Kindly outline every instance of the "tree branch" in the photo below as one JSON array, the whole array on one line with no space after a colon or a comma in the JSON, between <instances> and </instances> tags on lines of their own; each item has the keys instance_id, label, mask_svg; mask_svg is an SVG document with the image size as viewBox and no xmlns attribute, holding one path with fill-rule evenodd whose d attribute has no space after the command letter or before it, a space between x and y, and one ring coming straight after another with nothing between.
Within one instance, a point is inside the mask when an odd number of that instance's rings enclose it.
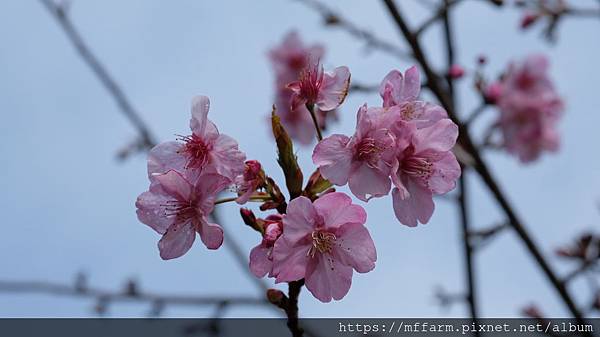
<instances>
[{"instance_id":1,"label":"tree branch","mask_svg":"<svg viewBox=\"0 0 600 337\"><path fill-rule=\"evenodd\" d=\"M427 85L448 112L449 116L459 127L459 142L474 159L474 168L506 215L512 227L542 270L548 280L555 289L573 316L579 323L584 324L583 315L565 287L544 257L519 218L492 175L471 138L468 130L461 122L454 111L452 101L446 89L442 86L439 75L434 72L415 34L411 31L402 15L393 0L382 0L392 18L398 27L402 35L411 47L415 58L421 66L427 78Z\"/></svg>"},{"instance_id":2,"label":"tree branch","mask_svg":"<svg viewBox=\"0 0 600 337\"><path fill-rule=\"evenodd\" d=\"M146 123L144 122L139 113L132 105L122 89L105 68L98 59L91 51L83 39L70 20L64 7L51 0L39 0L41 2L63 30L81 57L90 68L114 99L121 111L138 132L140 137L139 148L146 149L150 149L156 144L155 139Z\"/></svg>"},{"instance_id":3,"label":"tree branch","mask_svg":"<svg viewBox=\"0 0 600 337\"><path fill-rule=\"evenodd\" d=\"M326 25L337 27L345 31L350 35L358 39L365 41L369 47L372 47L384 52L400 58L410 58L410 54L391 43L381 39L371 32L363 28L359 27L319 1L317 0L295 0L302 3L308 7L314 10L321 15Z\"/></svg>"}]
</instances>

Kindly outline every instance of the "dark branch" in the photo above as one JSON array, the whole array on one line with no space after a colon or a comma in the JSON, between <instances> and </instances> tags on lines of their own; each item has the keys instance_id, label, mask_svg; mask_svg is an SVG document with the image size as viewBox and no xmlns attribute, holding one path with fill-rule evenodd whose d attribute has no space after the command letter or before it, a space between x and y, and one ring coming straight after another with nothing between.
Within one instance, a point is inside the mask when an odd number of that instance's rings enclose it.
<instances>
[{"instance_id":1,"label":"dark branch","mask_svg":"<svg viewBox=\"0 0 600 337\"><path fill-rule=\"evenodd\" d=\"M138 144L140 148L147 149L151 148L156 144L155 139L146 123L141 118L139 113L132 105L122 89L105 68L98 59L91 51L68 17L65 8L57 4L51 0L40 0L50 14L54 17L69 39L81 57L115 100L121 111L136 129L139 134L140 140Z\"/></svg>"},{"instance_id":2,"label":"dark branch","mask_svg":"<svg viewBox=\"0 0 600 337\"><path fill-rule=\"evenodd\" d=\"M381 39L371 32L356 25L317 0L297 0L321 15L326 25L337 27L345 31L354 37L367 43L367 45L399 58L409 58L410 54L402 50L393 44Z\"/></svg>"},{"instance_id":3,"label":"dark branch","mask_svg":"<svg viewBox=\"0 0 600 337\"><path fill-rule=\"evenodd\" d=\"M414 56L421 66L427 78L428 87L448 112L449 116L459 127L459 142L469 154L473 157L474 163L473 167L479 175L508 218L512 227L517 233L523 243L543 271L548 280L555 289L573 316L580 324L584 324L583 316L566 288L551 267L533 240L494 178L473 142L467 129L458 118L447 90L442 86L439 75L435 73L419 42L417 37L411 30L393 0L382 0L390 15L398 27L402 35L412 48Z\"/></svg>"}]
</instances>

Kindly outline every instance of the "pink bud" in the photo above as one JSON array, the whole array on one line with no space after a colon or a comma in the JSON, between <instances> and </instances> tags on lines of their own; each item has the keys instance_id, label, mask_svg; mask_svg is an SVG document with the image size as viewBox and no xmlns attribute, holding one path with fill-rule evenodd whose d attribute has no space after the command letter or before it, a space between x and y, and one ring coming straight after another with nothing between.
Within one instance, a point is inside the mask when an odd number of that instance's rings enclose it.
<instances>
[{"instance_id":1,"label":"pink bud","mask_svg":"<svg viewBox=\"0 0 600 337\"><path fill-rule=\"evenodd\" d=\"M494 82L486 87L484 90L484 97L486 101L490 104L496 104L501 95L503 87L501 83L499 82Z\"/></svg>"},{"instance_id":2,"label":"pink bud","mask_svg":"<svg viewBox=\"0 0 600 337\"><path fill-rule=\"evenodd\" d=\"M448 76L453 79L458 79L464 76L465 72L464 68L461 66L457 64L453 64L448 71Z\"/></svg>"},{"instance_id":3,"label":"pink bud","mask_svg":"<svg viewBox=\"0 0 600 337\"><path fill-rule=\"evenodd\" d=\"M525 29L529 28L532 24L536 22L539 17L539 15L535 13L526 13L521 19L520 25L521 29Z\"/></svg>"},{"instance_id":4,"label":"pink bud","mask_svg":"<svg viewBox=\"0 0 600 337\"><path fill-rule=\"evenodd\" d=\"M281 291L277 289L268 289L266 295L269 302L275 304L280 304L285 297L285 294Z\"/></svg>"}]
</instances>

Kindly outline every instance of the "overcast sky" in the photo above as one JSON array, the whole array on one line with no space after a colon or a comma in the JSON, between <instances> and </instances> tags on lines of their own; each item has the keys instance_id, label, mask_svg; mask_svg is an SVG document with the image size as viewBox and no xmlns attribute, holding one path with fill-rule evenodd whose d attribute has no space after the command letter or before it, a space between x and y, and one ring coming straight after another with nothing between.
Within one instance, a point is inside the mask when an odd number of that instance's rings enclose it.
<instances>
[{"instance_id":1,"label":"overcast sky","mask_svg":"<svg viewBox=\"0 0 600 337\"><path fill-rule=\"evenodd\" d=\"M140 154L120 163L114 158L117 151L137 135L111 98L76 53L52 17L37 1L0 1L0 112L0 153L3 159L0 180L0 208L3 233L0 237L0 278L8 280L44 280L69 283L80 270L89 274L91 285L118 290L129 277L139 281L143 290L177 294L262 296L226 248L208 252L199 242L182 258L162 262L155 245L160 236L136 220L134 201L147 187L145 156ZM306 42L321 42L326 46L325 67L348 65L355 81L376 85L391 68L405 69L412 64L372 50L343 32L322 26L318 15L295 1L208 1L109 0L103 1L74 1L70 14L76 26L162 142L188 131L190 97L199 93L211 97L210 117L224 133L236 138L248 157L260 160L269 174L282 181L265 118L273 99L273 75L265 53L291 29L296 29ZM480 2L467 1L454 12L459 62L471 69L478 54L488 54L490 75L495 75L511 60L537 51L547 54L552 62L551 75L568 105L560 125L562 150L526 167L501 152L485 155L507 194L546 255L584 230L597 228L600 179L598 88L600 49L597 43L599 20L565 20L559 29L559 43L553 47L539 37L539 29L523 34L518 31L519 13L511 9L498 10ZM411 229L400 225L394 218L390 196L367 203L368 225L378 250L377 268L368 274L355 274L350 292L342 301L323 305L304 290L299 303L303 317L338 316L388 317L461 316L466 314L464 305L442 310L433 298L437 286L458 293L464 288L463 253L455 205L439 199L430 224ZM514 233L506 232L475 257L482 314L486 316L515 316L528 303L538 303L549 315L560 316L568 314ZM0 316L91 316L92 301L44 296L0 294ZM347 0L326 2L357 23L402 46L402 41L380 1ZM484 228L504 220L476 176L469 176L474 225ZM333 132L351 134L360 104L381 105L377 94L351 94L340 111L340 123L332 127ZM236 205L219 205L225 226L248 252L260 239L241 222ZM438 26L424 37L424 46L437 66L445 64ZM460 109L465 115L477 105L469 77L460 83ZM413 25L428 17L425 10L414 1L397 1ZM148 306L130 304L110 307L111 316L144 316ZM210 316L213 308L168 308L167 316ZM235 307L225 313L230 316L273 316L272 309ZM309 147L297 152L306 173L313 170ZM570 291L583 300L588 294L585 282L576 283ZM496 115L492 109L477 125L479 132ZM555 262L556 269L566 273L572 266Z\"/></svg>"}]
</instances>

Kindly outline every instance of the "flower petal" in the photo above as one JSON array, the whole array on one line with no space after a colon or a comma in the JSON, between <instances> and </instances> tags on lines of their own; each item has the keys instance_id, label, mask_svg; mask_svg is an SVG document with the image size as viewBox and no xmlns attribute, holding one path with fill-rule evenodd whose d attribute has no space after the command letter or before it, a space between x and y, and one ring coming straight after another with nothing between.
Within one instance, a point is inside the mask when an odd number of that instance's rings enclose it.
<instances>
[{"instance_id":1,"label":"flower petal","mask_svg":"<svg viewBox=\"0 0 600 337\"><path fill-rule=\"evenodd\" d=\"M461 168L456 158L452 152L448 151L441 154L441 156L433 165L433 171L431 176L428 180L428 186L434 194L443 194L448 192L455 188L456 184L456 180L461 176Z\"/></svg>"},{"instance_id":2,"label":"flower petal","mask_svg":"<svg viewBox=\"0 0 600 337\"><path fill-rule=\"evenodd\" d=\"M189 201L191 197L193 186L184 178L182 174L174 170L170 170L166 173L154 176L154 180L158 183L167 194L181 201Z\"/></svg>"},{"instance_id":3,"label":"flower petal","mask_svg":"<svg viewBox=\"0 0 600 337\"><path fill-rule=\"evenodd\" d=\"M342 299L348 292L351 286L352 276L352 267L343 264L338 261L330 254L319 254L311 260L306 269L306 274L305 283L307 288L316 298L325 303L329 302L333 299L338 300Z\"/></svg>"},{"instance_id":4,"label":"flower petal","mask_svg":"<svg viewBox=\"0 0 600 337\"><path fill-rule=\"evenodd\" d=\"M323 220L327 228L335 228L347 224L365 224L367 217L367 215L364 209L358 205L352 204L352 199L346 194L339 192L332 192L319 197L313 204L318 214L323 217Z\"/></svg>"},{"instance_id":5,"label":"flower petal","mask_svg":"<svg viewBox=\"0 0 600 337\"><path fill-rule=\"evenodd\" d=\"M308 242L300 242L296 244L291 243L281 237L274 243L273 254L273 269L272 273L276 276L276 283L296 281L304 278L309 257L308 252L312 246L310 241Z\"/></svg>"},{"instance_id":6,"label":"flower petal","mask_svg":"<svg viewBox=\"0 0 600 337\"><path fill-rule=\"evenodd\" d=\"M361 200L367 201L374 197L380 197L388 194L390 190L391 186L389 175L389 171L383 172L378 169L369 166L363 162L358 165L351 173L349 179L349 185L350 189L355 196Z\"/></svg>"},{"instance_id":7,"label":"flower petal","mask_svg":"<svg viewBox=\"0 0 600 337\"><path fill-rule=\"evenodd\" d=\"M266 274L271 272L272 267L273 263L268 257L269 249L263 245L259 244L252 249L250 253L249 262L249 266L250 270L256 277L261 278L265 276Z\"/></svg>"},{"instance_id":8,"label":"flower petal","mask_svg":"<svg viewBox=\"0 0 600 337\"><path fill-rule=\"evenodd\" d=\"M185 223L172 224L158 243L158 247L160 252L160 257L165 260L173 259L184 255L191 247L195 239L195 232L191 223L192 222L183 222Z\"/></svg>"},{"instance_id":9,"label":"flower petal","mask_svg":"<svg viewBox=\"0 0 600 337\"><path fill-rule=\"evenodd\" d=\"M211 152L212 156L212 163L216 170L216 172L232 180L237 176L243 173L244 167L244 162L246 158L245 154L239 150L237 141L226 135L221 135L215 140L213 151Z\"/></svg>"},{"instance_id":10,"label":"flower petal","mask_svg":"<svg viewBox=\"0 0 600 337\"><path fill-rule=\"evenodd\" d=\"M210 101L208 97L204 96L194 96L192 99L191 111L192 117L190 121L190 127L193 133L201 137L205 134L206 127L208 122L207 116L209 111L210 105Z\"/></svg>"},{"instance_id":11,"label":"flower petal","mask_svg":"<svg viewBox=\"0 0 600 337\"><path fill-rule=\"evenodd\" d=\"M433 125L429 127L416 130L414 137L415 150L417 153L425 150L432 150L442 152L451 150L455 144L458 136L458 126L449 119L441 119Z\"/></svg>"},{"instance_id":12,"label":"flower petal","mask_svg":"<svg viewBox=\"0 0 600 337\"><path fill-rule=\"evenodd\" d=\"M148 155L148 162L147 166L149 179L152 179L154 175L166 173L167 171L172 170L183 172L186 164L186 158L178 152L182 149L182 144L175 141L167 141L169 142L164 142L157 145L151 149Z\"/></svg>"},{"instance_id":13,"label":"flower petal","mask_svg":"<svg viewBox=\"0 0 600 337\"><path fill-rule=\"evenodd\" d=\"M434 210L434 205L431 192L423 187L409 180L407 188L410 194L408 197L403 199L402 194L396 187L392 192L394 212L398 220L403 224L410 227L416 227L418 223L426 224L432 215Z\"/></svg>"},{"instance_id":14,"label":"flower petal","mask_svg":"<svg viewBox=\"0 0 600 337\"><path fill-rule=\"evenodd\" d=\"M153 188L151 185L150 190L139 195L136 201L137 215L139 221L147 225L160 234L164 234L174 221L174 218L165 216L165 210L163 205L165 205L166 201L170 199L156 183Z\"/></svg>"},{"instance_id":15,"label":"flower petal","mask_svg":"<svg viewBox=\"0 0 600 337\"><path fill-rule=\"evenodd\" d=\"M350 72L348 68L343 66L334 69L333 73L324 73L323 84L319 92L316 104L321 111L329 111L335 109L342 104L346 97L347 96L350 83Z\"/></svg>"},{"instance_id":16,"label":"flower petal","mask_svg":"<svg viewBox=\"0 0 600 337\"><path fill-rule=\"evenodd\" d=\"M312 233L315 227L317 218L317 214L310 199L303 196L300 196L290 201L287 207L287 212L283 217L283 237L291 244L295 243L305 238Z\"/></svg>"},{"instance_id":17,"label":"flower petal","mask_svg":"<svg viewBox=\"0 0 600 337\"><path fill-rule=\"evenodd\" d=\"M335 134L324 139L317 144L313 152L312 158L315 165L319 166L322 176L334 184L341 186L347 183L350 171L352 159L352 151L346 146L351 139L345 135Z\"/></svg>"},{"instance_id":18,"label":"flower petal","mask_svg":"<svg viewBox=\"0 0 600 337\"><path fill-rule=\"evenodd\" d=\"M335 234L337 238L333 253L342 264L352 266L358 273L365 273L374 269L377 255L374 243L366 227L357 223L349 223L338 228Z\"/></svg>"},{"instance_id":19,"label":"flower petal","mask_svg":"<svg viewBox=\"0 0 600 337\"><path fill-rule=\"evenodd\" d=\"M217 249L222 245L224 237L223 234L223 229L217 224L213 224L209 223L202 219L199 223L197 227L202 241L208 249L212 250Z\"/></svg>"}]
</instances>

